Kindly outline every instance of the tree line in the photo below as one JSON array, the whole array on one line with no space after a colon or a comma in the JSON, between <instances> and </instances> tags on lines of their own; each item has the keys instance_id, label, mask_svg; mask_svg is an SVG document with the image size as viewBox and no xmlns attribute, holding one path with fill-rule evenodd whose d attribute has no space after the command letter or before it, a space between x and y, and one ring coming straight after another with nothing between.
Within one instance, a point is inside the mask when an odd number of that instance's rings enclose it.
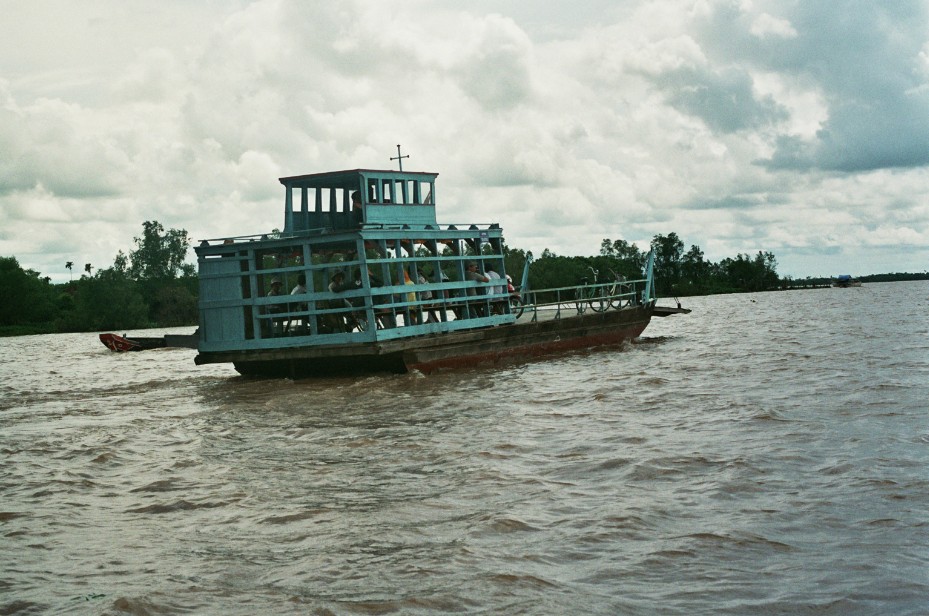
<instances>
[{"instance_id":1,"label":"tree line","mask_svg":"<svg viewBox=\"0 0 929 616\"><path fill-rule=\"evenodd\" d=\"M761 250L755 255L741 254L715 263L707 260L700 246L692 245L686 252L684 242L673 232L666 235L658 234L651 240L650 247L656 254L654 267L657 295L664 297L675 297L724 293L765 291L784 287L776 272L777 262L773 253ZM574 286L584 281L605 283L614 280L614 275L629 279L642 279L648 253L625 240L602 239L599 255L586 257L570 257L558 256L546 249L539 259L533 261L529 274L529 286L534 289ZM507 249L506 270L515 278L522 268L528 254L520 250Z\"/></svg>"},{"instance_id":2,"label":"tree line","mask_svg":"<svg viewBox=\"0 0 929 616\"><path fill-rule=\"evenodd\" d=\"M51 284L50 279L33 270L21 268L15 257L0 257L0 285L6 292L0 303L0 335L135 329L192 325L198 321L197 300L198 282L194 265L185 262L190 239L185 229L166 229L156 221L145 221L142 236L134 238L135 247L126 254L119 250L111 267L95 269L87 263L80 278L63 284ZM63 264L70 272L75 264L72 260Z\"/></svg>"}]
</instances>

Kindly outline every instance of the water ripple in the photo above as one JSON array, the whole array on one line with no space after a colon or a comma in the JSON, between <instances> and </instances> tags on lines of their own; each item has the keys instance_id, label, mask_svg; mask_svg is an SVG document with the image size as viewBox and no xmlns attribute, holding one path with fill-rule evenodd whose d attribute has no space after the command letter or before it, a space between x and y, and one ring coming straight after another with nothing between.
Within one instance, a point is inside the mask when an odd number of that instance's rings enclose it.
<instances>
[{"instance_id":1,"label":"water ripple","mask_svg":"<svg viewBox=\"0 0 929 616\"><path fill-rule=\"evenodd\" d=\"M90 334L0 339L0 560L7 564L0 585L0 614L164 614L187 613L446 614L923 614L929 592L929 477L929 345L925 283L901 283L849 289L689 298L690 316L656 320L636 344L523 364L456 372L303 381L242 379L227 366L194 367L189 349L113 355Z\"/></svg>"}]
</instances>

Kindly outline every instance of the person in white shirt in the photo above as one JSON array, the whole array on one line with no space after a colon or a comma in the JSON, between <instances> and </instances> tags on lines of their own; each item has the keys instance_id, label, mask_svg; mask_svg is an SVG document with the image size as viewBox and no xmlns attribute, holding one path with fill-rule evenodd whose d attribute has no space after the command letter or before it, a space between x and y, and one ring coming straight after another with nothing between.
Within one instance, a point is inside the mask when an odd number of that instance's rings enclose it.
<instances>
[{"instance_id":1,"label":"person in white shirt","mask_svg":"<svg viewBox=\"0 0 929 616\"><path fill-rule=\"evenodd\" d=\"M488 265L486 268L485 275L492 281L496 281L501 280L501 276L495 271L494 265ZM489 294L499 295L504 293L504 287L501 285L493 285L495 286L488 287L486 291Z\"/></svg>"},{"instance_id":2,"label":"person in white shirt","mask_svg":"<svg viewBox=\"0 0 929 616\"><path fill-rule=\"evenodd\" d=\"M299 274L297 281L297 285L293 289L290 294L293 295L305 294L307 292L306 285L306 278L305 274Z\"/></svg>"}]
</instances>

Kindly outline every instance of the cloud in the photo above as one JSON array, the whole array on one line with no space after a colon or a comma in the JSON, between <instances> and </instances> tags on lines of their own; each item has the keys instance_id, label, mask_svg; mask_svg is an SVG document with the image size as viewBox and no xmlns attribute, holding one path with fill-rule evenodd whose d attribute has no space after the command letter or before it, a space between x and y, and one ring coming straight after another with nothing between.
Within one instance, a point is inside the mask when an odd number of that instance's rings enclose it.
<instances>
[{"instance_id":1,"label":"cloud","mask_svg":"<svg viewBox=\"0 0 929 616\"><path fill-rule=\"evenodd\" d=\"M459 77L459 83L463 92L477 101L485 109L492 111L513 108L532 96L531 57L532 46L527 36L511 20L491 14L487 19L480 21L467 38L471 43L470 49L456 63L454 71Z\"/></svg>"},{"instance_id":2,"label":"cloud","mask_svg":"<svg viewBox=\"0 0 929 616\"><path fill-rule=\"evenodd\" d=\"M710 129L717 132L728 133L749 129L763 128L788 118L787 112L770 97L756 98L751 75L744 70L728 69L716 72L685 70L664 73L656 82L666 93L669 103L684 112L702 119Z\"/></svg>"},{"instance_id":3,"label":"cloud","mask_svg":"<svg viewBox=\"0 0 929 616\"><path fill-rule=\"evenodd\" d=\"M745 71L780 72L782 81L795 83L798 89L814 89L826 108L826 117L812 139L785 132L776 135L774 153L759 162L773 169L805 170L814 168L849 173L894 167L918 167L929 163L929 96L927 88L923 54L929 10L925 3L912 1L887 4L847 0L833 3L803 3L789 4L756 2L738 9L730 4L717 4L700 29L702 47L713 64L740 56ZM764 14L766 23L789 23L794 34L788 37L764 37L753 44L740 26L748 19L756 23ZM768 5L783 12L778 18L766 13L755 16L746 7Z\"/></svg>"},{"instance_id":4,"label":"cloud","mask_svg":"<svg viewBox=\"0 0 929 616\"><path fill-rule=\"evenodd\" d=\"M762 13L754 18L749 29L750 34L759 38L766 38L771 36L783 38L794 38L799 35L792 25L789 20L775 17L767 13Z\"/></svg>"},{"instance_id":5,"label":"cloud","mask_svg":"<svg viewBox=\"0 0 929 616\"><path fill-rule=\"evenodd\" d=\"M816 254L838 259L861 249L886 260L894 240L912 248L902 258L917 263L921 239L929 246L927 108L929 69L926 7L921 3L793 3L716 0L601 0L581 6L554 2L537 7L517 2L380 2L302 3L286 0L222 3L140 3L131 10L111 1L86 10L64 6L52 17L42 3L19 6L0 27L0 57L18 59L0 66L0 254L14 254L27 266L67 280L64 261L109 263L118 249L127 250L145 219L188 230L195 239L264 232L283 224L281 176L344 168L393 167L398 142L409 156L403 167L439 172L439 217L445 222L501 222L511 246L569 254L595 254L603 237L646 243L656 233L676 232L688 245L700 244L710 260L771 249L787 273L819 270Z\"/></svg>"},{"instance_id":6,"label":"cloud","mask_svg":"<svg viewBox=\"0 0 929 616\"><path fill-rule=\"evenodd\" d=\"M117 195L120 189L117 169L123 165L125 158L123 148L117 143L100 139L97 130L107 120L103 116L75 105L56 100L41 99L29 106L18 106L7 91L7 103L0 111L0 149L3 153L0 165L0 196L41 186L52 193L64 197L95 197Z\"/></svg>"}]
</instances>

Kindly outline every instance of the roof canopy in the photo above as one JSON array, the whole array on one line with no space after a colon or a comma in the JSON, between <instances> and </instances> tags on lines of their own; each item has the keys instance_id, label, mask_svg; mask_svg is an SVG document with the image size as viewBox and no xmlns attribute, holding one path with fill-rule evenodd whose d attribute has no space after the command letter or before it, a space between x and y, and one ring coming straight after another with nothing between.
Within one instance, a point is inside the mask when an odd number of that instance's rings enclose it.
<instances>
[{"instance_id":1,"label":"roof canopy","mask_svg":"<svg viewBox=\"0 0 929 616\"><path fill-rule=\"evenodd\" d=\"M439 173L421 172L404 172L389 170L356 169L285 177L278 179L284 186L306 188L333 188L358 189L362 187L365 180L372 179L392 180L396 181L411 180L433 182Z\"/></svg>"},{"instance_id":2,"label":"roof canopy","mask_svg":"<svg viewBox=\"0 0 929 616\"><path fill-rule=\"evenodd\" d=\"M435 224L435 180L438 173L356 169L285 177L278 179L286 187L284 231L290 233L319 229L356 229L366 225L392 225L399 224L420 225ZM351 199L356 191L361 197L361 203L357 208Z\"/></svg>"}]
</instances>

